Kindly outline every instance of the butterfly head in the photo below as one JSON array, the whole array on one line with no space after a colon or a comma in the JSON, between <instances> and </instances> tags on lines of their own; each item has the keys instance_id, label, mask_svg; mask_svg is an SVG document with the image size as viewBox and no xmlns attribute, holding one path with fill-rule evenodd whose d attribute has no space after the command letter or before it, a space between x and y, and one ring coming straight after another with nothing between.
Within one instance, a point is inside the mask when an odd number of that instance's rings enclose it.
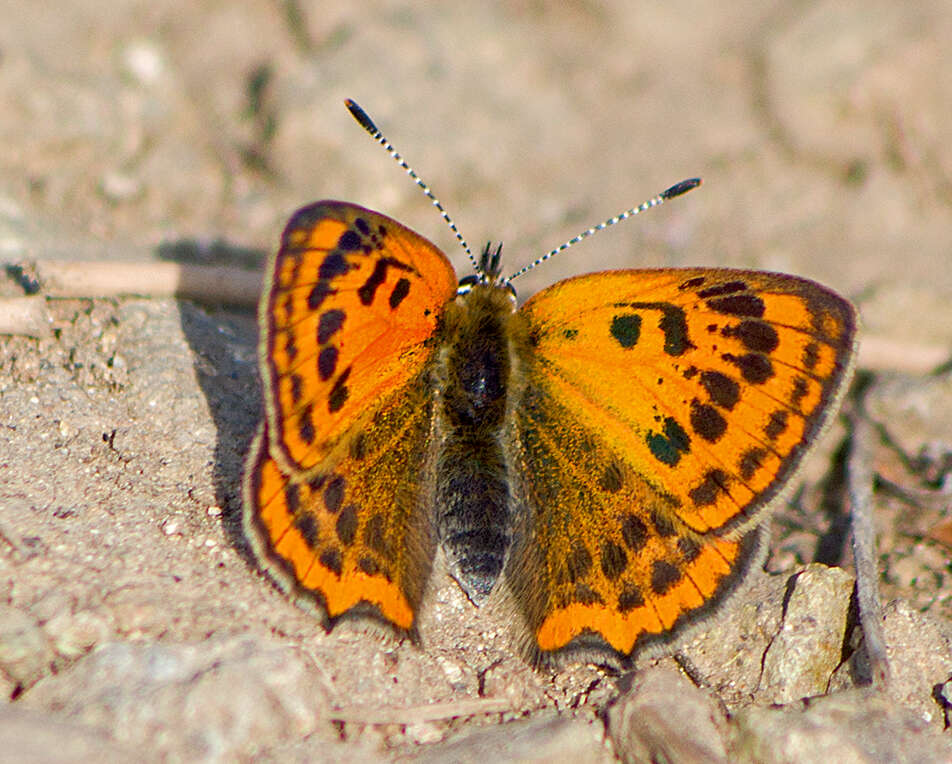
<instances>
[{"instance_id":1,"label":"butterfly head","mask_svg":"<svg viewBox=\"0 0 952 764\"><path fill-rule=\"evenodd\" d=\"M475 285L482 285L500 287L506 289L514 300L516 295L514 288L507 280L501 278L501 257L502 243L493 246L492 242L488 242L483 249L478 262L476 273L460 279L457 291L458 296L468 294Z\"/></svg>"}]
</instances>

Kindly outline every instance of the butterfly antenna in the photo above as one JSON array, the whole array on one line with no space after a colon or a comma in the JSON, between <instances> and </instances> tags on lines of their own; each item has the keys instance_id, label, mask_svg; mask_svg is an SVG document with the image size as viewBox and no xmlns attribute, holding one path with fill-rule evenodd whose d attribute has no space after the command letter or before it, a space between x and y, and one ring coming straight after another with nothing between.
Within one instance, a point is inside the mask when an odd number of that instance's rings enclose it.
<instances>
[{"instance_id":1,"label":"butterfly antenna","mask_svg":"<svg viewBox=\"0 0 952 764\"><path fill-rule=\"evenodd\" d=\"M345 105L355 119L390 155L406 172L435 206L465 252L477 273L483 273L468 245L455 224L440 202L430 189L427 183L412 169L383 134L365 111L353 99L345 99Z\"/></svg>"},{"instance_id":2,"label":"butterfly antenna","mask_svg":"<svg viewBox=\"0 0 952 764\"><path fill-rule=\"evenodd\" d=\"M681 195L699 186L702 182L700 178L690 178L677 183L654 197L607 220L578 234L505 279L502 283L507 284L549 259L590 236L649 209L659 206L668 200Z\"/></svg>"}]
</instances>

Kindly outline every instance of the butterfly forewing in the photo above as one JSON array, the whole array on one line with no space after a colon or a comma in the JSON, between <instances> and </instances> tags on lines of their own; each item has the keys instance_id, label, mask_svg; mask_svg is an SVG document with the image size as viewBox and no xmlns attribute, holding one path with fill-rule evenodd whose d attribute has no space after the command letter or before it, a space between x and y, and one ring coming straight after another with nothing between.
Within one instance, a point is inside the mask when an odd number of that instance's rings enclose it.
<instances>
[{"instance_id":1,"label":"butterfly forewing","mask_svg":"<svg viewBox=\"0 0 952 764\"><path fill-rule=\"evenodd\" d=\"M289 221L270 271L269 297L261 309L262 371L274 457L290 468L308 469L321 463L346 434L384 401L418 375L433 353L431 339L443 306L456 292L456 278L450 263L435 246L395 221L359 207L341 202L320 202L299 210Z\"/></svg>"}]
</instances>

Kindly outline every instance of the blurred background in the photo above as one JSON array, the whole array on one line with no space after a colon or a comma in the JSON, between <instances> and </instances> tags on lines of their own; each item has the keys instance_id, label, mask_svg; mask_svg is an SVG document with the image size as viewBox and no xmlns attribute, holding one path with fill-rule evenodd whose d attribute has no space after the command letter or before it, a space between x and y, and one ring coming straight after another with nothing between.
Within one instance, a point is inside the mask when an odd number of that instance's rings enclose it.
<instances>
[{"instance_id":1,"label":"blurred background","mask_svg":"<svg viewBox=\"0 0 952 764\"><path fill-rule=\"evenodd\" d=\"M715 4L698 0L440 3L295 0L62 0L52 3L0 0L0 263L0 319L23 294L33 261L72 259L142 263L173 259L238 266L252 276L249 305L226 311L184 299L48 299L40 280L38 331L0 339L0 698L0 749L18 760L64 760L90 740L103 749L70 760L142 761L142 750L173 760L253 759L353 761L354 744L407 752L484 722L497 743L475 738L473 760L493 759L519 738L527 753L604 761L604 708L626 688L589 665L551 677L533 671L511 653L491 617L471 607L447 577L434 577L434 604L422 611L423 650L336 631L329 636L255 570L240 531L241 467L260 412L253 302L262 265L294 209L322 197L356 202L398 219L444 248L465 276L468 261L427 199L349 115L342 101L356 99L441 199L474 249L501 239L510 272L585 229L688 177L703 176L702 188L574 247L517 282L521 298L565 276L608 268L703 265L765 268L816 278L857 302L863 322L860 368L884 373L864 376L868 449L876 476L875 517L894 689L873 711L845 692L853 725L835 705L826 728L801 738L807 753L796 757L768 725L759 750L808 761L829 751L826 729L850 744L878 740L909 751L924 751L923 722L947 737L950 704L952 425L952 13L949 1L828 0ZM730 609L691 659L718 699L706 716L855 686L856 630L843 631L852 581L839 568L816 568L839 588L802 606L832 664L819 671L794 640L786 664L816 681L807 689L762 681L765 650L789 604L788 576L812 561L850 568L844 479L845 430L839 418L775 517L766 585ZM534 725L527 737L500 721L499 709ZM796 702L780 712L789 726L816 708ZM655 717L683 719L682 692L663 692L678 708ZM555 708L565 731L555 736L545 714ZM390 724L378 709L411 710ZM609 721L607 730L619 747L626 736ZM115 743L133 747L122 760Z\"/></svg>"},{"instance_id":2,"label":"blurred background","mask_svg":"<svg viewBox=\"0 0 952 764\"><path fill-rule=\"evenodd\" d=\"M319 197L350 200L398 218L444 247L465 274L466 262L449 232L416 188L354 122L341 103L349 96L359 102L443 201L474 249L489 239L502 241L512 271L572 235L688 176L701 175L705 186L675 203L602 234L521 281L521 296L568 274L621 266L728 265L789 271L821 280L859 302L868 336L899 342L952 344L952 52L952 12L943 0L905 4L876 0L819 0L805 4L744 2L715 7L695 0L664 2L327 3L304 0L252 0L236 3L153 0L73 0L50 5L3 0L0 11L0 249L6 257L154 257L158 247L194 241L206 252L248 253L251 265L273 246L290 212Z\"/></svg>"}]
</instances>

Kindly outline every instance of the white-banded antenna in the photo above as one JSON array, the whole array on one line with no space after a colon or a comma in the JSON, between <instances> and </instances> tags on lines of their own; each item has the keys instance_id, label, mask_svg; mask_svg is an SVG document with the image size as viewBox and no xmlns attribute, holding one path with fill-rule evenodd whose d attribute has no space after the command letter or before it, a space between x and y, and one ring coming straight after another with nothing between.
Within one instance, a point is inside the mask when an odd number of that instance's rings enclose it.
<instances>
[{"instance_id":1,"label":"white-banded antenna","mask_svg":"<svg viewBox=\"0 0 952 764\"><path fill-rule=\"evenodd\" d=\"M356 120L390 155L407 173L439 211L442 217L447 224L466 253L476 272L482 275L482 270L456 225L427 184L407 163L382 133L369 116L353 99L346 99L345 104L352 115Z\"/></svg>"},{"instance_id":2,"label":"white-banded antenna","mask_svg":"<svg viewBox=\"0 0 952 764\"><path fill-rule=\"evenodd\" d=\"M467 255L478 277L477 281L495 277L497 273L487 273L486 266L490 252L488 244L482 263L477 261L455 223L424 180L412 169L383 134L365 111L353 99L346 99L345 104L354 118L388 153L405 171L437 209ZM542 263L592 235L649 209L659 206L668 200L681 195L699 186L702 182L700 178L689 178L673 185L654 197L578 234L501 281L500 285L510 285L513 280L520 277ZM500 252L498 248L494 254L495 267L498 267Z\"/></svg>"},{"instance_id":3,"label":"white-banded antenna","mask_svg":"<svg viewBox=\"0 0 952 764\"><path fill-rule=\"evenodd\" d=\"M523 275L537 266L586 238L598 232L640 213L657 206L672 198L679 196L699 186L702 182L700 178L690 178L675 184L654 197L609 219L578 234L503 280L502 284L509 284L515 279Z\"/></svg>"}]
</instances>

